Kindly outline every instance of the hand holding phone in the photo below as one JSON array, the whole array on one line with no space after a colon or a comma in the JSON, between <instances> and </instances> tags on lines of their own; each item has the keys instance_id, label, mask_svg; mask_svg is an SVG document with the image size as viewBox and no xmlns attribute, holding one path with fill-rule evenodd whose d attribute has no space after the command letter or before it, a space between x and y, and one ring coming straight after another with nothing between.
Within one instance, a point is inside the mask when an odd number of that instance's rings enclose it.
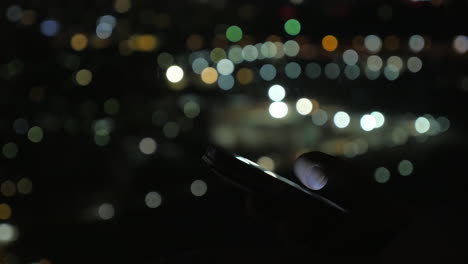
<instances>
[{"instance_id":1,"label":"hand holding phone","mask_svg":"<svg viewBox=\"0 0 468 264\"><path fill-rule=\"evenodd\" d=\"M239 155L229 152L219 147L213 146L209 146L205 154L202 158L205 163L209 166L214 173L230 183L248 192L263 195L272 195L268 193L272 190L271 186L275 186L286 190L291 193L299 193L306 196L310 199L311 208L315 202L315 206L332 208L342 213L348 213L347 210L337 203L291 180L265 169L248 159Z\"/></svg>"}]
</instances>

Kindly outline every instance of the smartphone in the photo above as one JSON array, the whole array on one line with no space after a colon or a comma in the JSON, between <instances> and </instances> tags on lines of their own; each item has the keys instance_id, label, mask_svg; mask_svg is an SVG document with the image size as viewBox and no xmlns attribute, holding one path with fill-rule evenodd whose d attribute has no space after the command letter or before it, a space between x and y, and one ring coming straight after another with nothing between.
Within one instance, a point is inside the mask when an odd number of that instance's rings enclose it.
<instances>
[{"instance_id":1,"label":"smartphone","mask_svg":"<svg viewBox=\"0 0 468 264\"><path fill-rule=\"evenodd\" d=\"M267 170L263 168L256 163L246 158L226 150L218 146L209 145L202 159L210 168L214 173L230 183L248 192L257 193L265 193L271 190L271 186L278 186L284 189L295 192L299 192L305 195L320 205L330 207L348 215L348 211L338 204L307 188L289 179Z\"/></svg>"}]
</instances>

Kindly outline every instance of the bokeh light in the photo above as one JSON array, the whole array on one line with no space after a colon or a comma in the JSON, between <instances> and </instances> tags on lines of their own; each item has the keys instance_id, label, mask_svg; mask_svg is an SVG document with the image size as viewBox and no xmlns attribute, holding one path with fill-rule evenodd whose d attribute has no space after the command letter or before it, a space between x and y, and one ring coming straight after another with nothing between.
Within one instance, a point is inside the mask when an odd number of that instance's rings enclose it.
<instances>
[{"instance_id":1,"label":"bokeh light","mask_svg":"<svg viewBox=\"0 0 468 264\"><path fill-rule=\"evenodd\" d=\"M367 35L364 40L364 44L367 50L372 53L376 53L380 51L382 46L382 42L380 38L378 36L374 35Z\"/></svg>"},{"instance_id":2,"label":"bokeh light","mask_svg":"<svg viewBox=\"0 0 468 264\"><path fill-rule=\"evenodd\" d=\"M290 62L286 64L285 69L285 73L287 77L293 79L297 79L300 75L302 70L300 65L296 62Z\"/></svg>"},{"instance_id":3,"label":"bokeh light","mask_svg":"<svg viewBox=\"0 0 468 264\"><path fill-rule=\"evenodd\" d=\"M210 59L215 63L216 63L225 58L226 58L226 54L224 50L225 49L219 48L214 48L210 53Z\"/></svg>"},{"instance_id":4,"label":"bokeh light","mask_svg":"<svg viewBox=\"0 0 468 264\"><path fill-rule=\"evenodd\" d=\"M336 50L338 46L338 41L336 37L332 35L326 35L322 40L322 46L324 50L331 52Z\"/></svg>"},{"instance_id":5,"label":"bokeh light","mask_svg":"<svg viewBox=\"0 0 468 264\"><path fill-rule=\"evenodd\" d=\"M70 44L73 50L77 51L81 51L85 49L86 48L88 44L88 40L87 36L81 33L79 33L74 35L73 35L70 41Z\"/></svg>"},{"instance_id":6,"label":"bokeh light","mask_svg":"<svg viewBox=\"0 0 468 264\"><path fill-rule=\"evenodd\" d=\"M383 126L385 122L385 117L381 112L375 111L370 114L370 115L374 117L376 121L376 123L375 128L379 128Z\"/></svg>"},{"instance_id":7,"label":"bokeh light","mask_svg":"<svg viewBox=\"0 0 468 264\"><path fill-rule=\"evenodd\" d=\"M272 42L271 41L267 41L261 45L260 52L265 58L271 58L275 57L277 53L277 49L276 45Z\"/></svg>"},{"instance_id":8,"label":"bokeh light","mask_svg":"<svg viewBox=\"0 0 468 264\"><path fill-rule=\"evenodd\" d=\"M102 203L98 208L98 216L103 220L109 220L113 218L115 213L114 207L112 204L108 203Z\"/></svg>"},{"instance_id":9,"label":"bokeh light","mask_svg":"<svg viewBox=\"0 0 468 264\"><path fill-rule=\"evenodd\" d=\"M246 61L251 62L257 59L259 54L258 55L258 51L256 47L252 45L246 45L242 50L242 56Z\"/></svg>"},{"instance_id":10,"label":"bokeh light","mask_svg":"<svg viewBox=\"0 0 468 264\"><path fill-rule=\"evenodd\" d=\"M354 65L347 65L344 70L344 75L350 80L356 80L360 75L360 68L358 66Z\"/></svg>"},{"instance_id":11,"label":"bokeh light","mask_svg":"<svg viewBox=\"0 0 468 264\"><path fill-rule=\"evenodd\" d=\"M18 147L15 143L11 142L8 142L10 143L7 143L3 146L2 151L3 154L6 158L11 159L16 158L17 154L18 156L19 149L18 151Z\"/></svg>"},{"instance_id":12,"label":"bokeh light","mask_svg":"<svg viewBox=\"0 0 468 264\"><path fill-rule=\"evenodd\" d=\"M398 71L401 71L403 69L404 63L402 59L398 56L390 56L387 60L387 65L392 65L396 67Z\"/></svg>"},{"instance_id":13,"label":"bokeh light","mask_svg":"<svg viewBox=\"0 0 468 264\"><path fill-rule=\"evenodd\" d=\"M284 25L284 28L287 34L294 36L299 34L301 30L301 25L299 21L295 19L288 19Z\"/></svg>"},{"instance_id":14,"label":"bokeh light","mask_svg":"<svg viewBox=\"0 0 468 264\"><path fill-rule=\"evenodd\" d=\"M189 101L184 104L183 109L185 116L189 118L196 118L200 113L200 106L197 102L193 101Z\"/></svg>"},{"instance_id":15,"label":"bokeh light","mask_svg":"<svg viewBox=\"0 0 468 264\"><path fill-rule=\"evenodd\" d=\"M464 35L459 35L455 37L453 43L453 47L456 52L460 54L464 54L467 50L468 52L468 37Z\"/></svg>"},{"instance_id":16,"label":"bokeh light","mask_svg":"<svg viewBox=\"0 0 468 264\"><path fill-rule=\"evenodd\" d=\"M312 121L315 125L319 126L323 126L328 120L328 115L326 111L322 109L320 109L316 111L312 114Z\"/></svg>"},{"instance_id":17,"label":"bokeh light","mask_svg":"<svg viewBox=\"0 0 468 264\"><path fill-rule=\"evenodd\" d=\"M283 51L287 56L292 57L296 56L299 54L300 48L299 44L294 40L289 40L285 42L283 46Z\"/></svg>"},{"instance_id":18,"label":"bokeh light","mask_svg":"<svg viewBox=\"0 0 468 264\"><path fill-rule=\"evenodd\" d=\"M344 52L343 53L342 57L345 64L350 65L355 65L358 61L359 57L357 52L356 51L352 49L349 49Z\"/></svg>"},{"instance_id":19,"label":"bokeh light","mask_svg":"<svg viewBox=\"0 0 468 264\"><path fill-rule=\"evenodd\" d=\"M236 64L239 64L243 62L244 60L242 53L242 48L239 46L233 46L229 49L228 54L228 58L233 62Z\"/></svg>"},{"instance_id":20,"label":"bokeh light","mask_svg":"<svg viewBox=\"0 0 468 264\"><path fill-rule=\"evenodd\" d=\"M3 196L7 197L11 197L15 195L16 193L16 185L13 181L9 180L5 180L0 186L0 191Z\"/></svg>"},{"instance_id":21,"label":"bokeh light","mask_svg":"<svg viewBox=\"0 0 468 264\"><path fill-rule=\"evenodd\" d=\"M218 78L218 74L216 70L212 67L206 67L201 73L201 78L204 83L208 84L212 84L216 82Z\"/></svg>"},{"instance_id":22,"label":"bokeh light","mask_svg":"<svg viewBox=\"0 0 468 264\"><path fill-rule=\"evenodd\" d=\"M176 83L180 82L183 78L184 76L184 72L181 67L180 67L176 65L172 65L167 69L166 74L167 79L172 83Z\"/></svg>"},{"instance_id":23,"label":"bokeh light","mask_svg":"<svg viewBox=\"0 0 468 264\"><path fill-rule=\"evenodd\" d=\"M18 232L16 228L10 224L6 223L1 223L0 226L0 243L8 243L12 242L16 240L18 236Z\"/></svg>"},{"instance_id":24,"label":"bokeh light","mask_svg":"<svg viewBox=\"0 0 468 264\"><path fill-rule=\"evenodd\" d=\"M395 65L391 64L385 66L384 71L384 75L388 80L392 81L396 80L399 76L400 73L398 69Z\"/></svg>"},{"instance_id":25,"label":"bokeh light","mask_svg":"<svg viewBox=\"0 0 468 264\"><path fill-rule=\"evenodd\" d=\"M192 68L193 72L198 73L196 74L201 74L202 71L209 66L208 61L206 59L202 58L196 58L192 63Z\"/></svg>"},{"instance_id":26,"label":"bokeh light","mask_svg":"<svg viewBox=\"0 0 468 264\"><path fill-rule=\"evenodd\" d=\"M45 20L40 24L40 28L43 35L50 37L57 35L60 29L60 27L59 23L55 20Z\"/></svg>"},{"instance_id":27,"label":"bokeh light","mask_svg":"<svg viewBox=\"0 0 468 264\"><path fill-rule=\"evenodd\" d=\"M20 179L17 184L17 189L20 194L28 194L32 192L33 185L31 179L25 177Z\"/></svg>"},{"instance_id":28,"label":"bokeh light","mask_svg":"<svg viewBox=\"0 0 468 264\"><path fill-rule=\"evenodd\" d=\"M86 86L90 84L92 80L92 73L90 70L86 69L82 69L78 71L75 74L74 78L77 84L81 86Z\"/></svg>"},{"instance_id":29,"label":"bokeh light","mask_svg":"<svg viewBox=\"0 0 468 264\"><path fill-rule=\"evenodd\" d=\"M234 70L234 66L233 62L228 59L222 59L217 63L217 67L216 65L218 72L222 75L228 75L232 74Z\"/></svg>"},{"instance_id":30,"label":"bokeh light","mask_svg":"<svg viewBox=\"0 0 468 264\"><path fill-rule=\"evenodd\" d=\"M286 94L286 92L283 86L275 84L276 85L273 85L269 88L268 93L269 98L273 101L280 101L284 99Z\"/></svg>"},{"instance_id":31,"label":"bokeh light","mask_svg":"<svg viewBox=\"0 0 468 264\"><path fill-rule=\"evenodd\" d=\"M260 69L260 75L262 79L266 81L270 81L274 79L276 76L277 72L275 67L271 64L264 64Z\"/></svg>"},{"instance_id":32,"label":"bokeh light","mask_svg":"<svg viewBox=\"0 0 468 264\"><path fill-rule=\"evenodd\" d=\"M389 170L387 168L383 167L379 167L375 170L374 175L374 177L376 181L376 182L381 183L385 183L389 181L390 179L391 174Z\"/></svg>"},{"instance_id":33,"label":"bokeh light","mask_svg":"<svg viewBox=\"0 0 468 264\"><path fill-rule=\"evenodd\" d=\"M317 79L321 74L321 70L322 72L320 65L316 63L310 63L306 65L305 72L306 76L310 78L311 79Z\"/></svg>"},{"instance_id":34,"label":"bokeh light","mask_svg":"<svg viewBox=\"0 0 468 264\"><path fill-rule=\"evenodd\" d=\"M376 126L377 123L375 117L371 115L367 114L364 114L360 120L360 124L361 128L365 131L370 131L377 127Z\"/></svg>"},{"instance_id":35,"label":"bokeh light","mask_svg":"<svg viewBox=\"0 0 468 264\"><path fill-rule=\"evenodd\" d=\"M22 135L26 134L29 128L29 124L28 121L22 118L17 118L13 123L13 129L15 132L16 133Z\"/></svg>"},{"instance_id":36,"label":"bokeh light","mask_svg":"<svg viewBox=\"0 0 468 264\"><path fill-rule=\"evenodd\" d=\"M411 175L414 169L414 167L412 163L408 160L403 160L399 162L398 166L398 170L399 174L403 176L407 176Z\"/></svg>"},{"instance_id":37,"label":"bokeh light","mask_svg":"<svg viewBox=\"0 0 468 264\"><path fill-rule=\"evenodd\" d=\"M154 154L155 153L157 148L157 144L155 140L153 138L147 137L141 140L139 144L139 148L142 153L148 155Z\"/></svg>"},{"instance_id":38,"label":"bokeh light","mask_svg":"<svg viewBox=\"0 0 468 264\"><path fill-rule=\"evenodd\" d=\"M265 156L261 156L257 161L257 164L261 167L269 171L274 171L275 167L275 163L273 159L269 157Z\"/></svg>"},{"instance_id":39,"label":"bokeh light","mask_svg":"<svg viewBox=\"0 0 468 264\"><path fill-rule=\"evenodd\" d=\"M372 71L379 71L382 67L383 66L383 62L381 58L378 56L376 55L372 55L368 57L367 62L367 67Z\"/></svg>"},{"instance_id":40,"label":"bokeh light","mask_svg":"<svg viewBox=\"0 0 468 264\"><path fill-rule=\"evenodd\" d=\"M430 128L430 124L429 120L425 117L418 117L415 121L414 126L417 132L421 134L428 132Z\"/></svg>"},{"instance_id":41,"label":"bokeh light","mask_svg":"<svg viewBox=\"0 0 468 264\"><path fill-rule=\"evenodd\" d=\"M23 16L23 10L20 6L16 5L12 5L7 8L6 13L7 20L10 22L16 22L20 21Z\"/></svg>"},{"instance_id":42,"label":"bokeh light","mask_svg":"<svg viewBox=\"0 0 468 264\"><path fill-rule=\"evenodd\" d=\"M313 104L309 99L305 98L300 98L296 103L296 109L299 114L303 115L307 115L311 113L313 109Z\"/></svg>"},{"instance_id":43,"label":"bokeh light","mask_svg":"<svg viewBox=\"0 0 468 264\"><path fill-rule=\"evenodd\" d=\"M234 87L235 81L234 77L231 75L220 75L218 79L218 85L221 89L226 91L231 89Z\"/></svg>"},{"instance_id":44,"label":"bokeh light","mask_svg":"<svg viewBox=\"0 0 468 264\"><path fill-rule=\"evenodd\" d=\"M236 75L236 78L239 83L243 85L246 85L251 83L254 77L252 70L248 68L242 68L240 69L239 69Z\"/></svg>"},{"instance_id":45,"label":"bokeh light","mask_svg":"<svg viewBox=\"0 0 468 264\"><path fill-rule=\"evenodd\" d=\"M226 31L226 37L229 41L233 42L237 42L241 40L243 36L243 34L242 29L238 26L235 25L228 27Z\"/></svg>"},{"instance_id":46,"label":"bokeh light","mask_svg":"<svg viewBox=\"0 0 468 264\"><path fill-rule=\"evenodd\" d=\"M284 118L288 113L288 107L286 103L282 102L274 102L270 104L269 108L269 112L272 117L279 119Z\"/></svg>"},{"instance_id":47,"label":"bokeh light","mask_svg":"<svg viewBox=\"0 0 468 264\"><path fill-rule=\"evenodd\" d=\"M163 128L163 134L168 138L174 138L178 136L180 131L180 126L175 122L169 122L165 124Z\"/></svg>"},{"instance_id":48,"label":"bokeh light","mask_svg":"<svg viewBox=\"0 0 468 264\"><path fill-rule=\"evenodd\" d=\"M423 37L419 35L412 35L409 39L409 40L408 44L411 51L417 53L423 50L425 43L425 41Z\"/></svg>"},{"instance_id":49,"label":"bokeh light","mask_svg":"<svg viewBox=\"0 0 468 264\"><path fill-rule=\"evenodd\" d=\"M415 73L419 72L422 68L423 64L421 60L417 57L409 57L407 63L407 67L410 72Z\"/></svg>"},{"instance_id":50,"label":"bokeh light","mask_svg":"<svg viewBox=\"0 0 468 264\"><path fill-rule=\"evenodd\" d=\"M339 64L333 63L327 63L324 68L324 72L325 76L329 79L336 79L339 77L340 73L340 69L338 65Z\"/></svg>"},{"instance_id":51,"label":"bokeh light","mask_svg":"<svg viewBox=\"0 0 468 264\"><path fill-rule=\"evenodd\" d=\"M122 13L127 13L131 8L131 0L115 0L114 3L114 10L119 13L124 14Z\"/></svg>"},{"instance_id":52,"label":"bokeh light","mask_svg":"<svg viewBox=\"0 0 468 264\"><path fill-rule=\"evenodd\" d=\"M348 126L350 122L350 117L347 113L343 111L338 111L334 116L333 121L336 127L340 128L344 128Z\"/></svg>"},{"instance_id":53,"label":"bokeh light","mask_svg":"<svg viewBox=\"0 0 468 264\"><path fill-rule=\"evenodd\" d=\"M190 187L191 192L194 196L199 197L205 195L208 187L205 181L199 179L194 181L193 181Z\"/></svg>"},{"instance_id":54,"label":"bokeh light","mask_svg":"<svg viewBox=\"0 0 468 264\"><path fill-rule=\"evenodd\" d=\"M159 207L162 203L162 197L158 192L152 191L150 192L148 192L145 197L145 203L148 208L152 208L153 209Z\"/></svg>"},{"instance_id":55,"label":"bokeh light","mask_svg":"<svg viewBox=\"0 0 468 264\"><path fill-rule=\"evenodd\" d=\"M8 204L4 203L0 203L0 220L7 220L11 218L12 212L11 208Z\"/></svg>"},{"instance_id":56,"label":"bokeh light","mask_svg":"<svg viewBox=\"0 0 468 264\"><path fill-rule=\"evenodd\" d=\"M100 39L107 39L111 36L113 31L113 27L111 24L104 22L103 23L99 23L96 27L96 36Z\"/></svg>"},{"instance_id":57,"label":"bokeh light","mask_svg":"<svg viewBox=\"0 0 468 264\"><path fill-rule=\"evenodd\" d=\"M27 136L30 141L34 143L38 143L42 141L44 134L42 128L38 127L39 126L34 126L29 129Z\"/></svg>"}]
</instances>

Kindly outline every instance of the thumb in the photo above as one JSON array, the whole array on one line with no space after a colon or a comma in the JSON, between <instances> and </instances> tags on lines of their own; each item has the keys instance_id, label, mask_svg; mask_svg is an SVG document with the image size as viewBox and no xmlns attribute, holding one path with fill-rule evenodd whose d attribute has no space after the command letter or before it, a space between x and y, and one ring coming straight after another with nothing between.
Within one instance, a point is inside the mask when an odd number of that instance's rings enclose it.
<instances>
[{"instance_id":1,"label":"thumb","mask_svg":"<svg viewBox=\"0 0 468 264\"><path fill-rule=\"evenodd\" d=\"M302 154L302 155L297 158L294 164L294 171L296 176L304 185L313 190L319 190L323 189L330 190L343 188L345 174L353 174L357 173L344 161L345 160L317 151ZM347 177L354 177L354 175L346 176Z\"/></svg>"},{"instance_id":2,"label":"thumb","mask_svg":"<svg viewBox=\"0 0 468 264\"><path fill-rule=\"evenodd\" d=\"M353 166L344 160L340 158L316 151L303 154L297 158L294 164L294 171L296 176L302 184L311 189L317 191L329 199L343 205L349 209L353 209L367 205L375 196L373 183L357 168Z\"/></svg>"}]
</instances>

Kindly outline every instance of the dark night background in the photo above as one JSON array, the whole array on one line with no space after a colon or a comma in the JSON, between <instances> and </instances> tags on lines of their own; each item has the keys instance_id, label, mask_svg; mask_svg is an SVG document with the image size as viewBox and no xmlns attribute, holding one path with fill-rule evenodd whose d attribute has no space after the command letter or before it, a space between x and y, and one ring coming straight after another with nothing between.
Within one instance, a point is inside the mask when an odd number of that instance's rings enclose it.
<instances>
[{"instance_id":1,"label":"dark night background","mask_svg":"<svg viewBox=\"0 0 468 264\"><path fill-rule=\"evenodd\" d=\"M297 0L273 1L196 0L186 1L113 0L75 1L7 0L0 4L0 221L1 263L77 263L118 262L155 263L189 251L235 248L249 249L275 247L278 242L267 225L253 223L246 212L243 193L214 177L200 159L207 145L215 143L243 155L280 174L291 177L294 158L306 151L317 150L344 157L364 166L370 177L378 182L378 187L419 208L430 208L444 202L464 200L466 183L463 165L466 161L466 107L468 91L468 31L468 2L451 0L415 1L406 0L380 1ZM216 71L217 61L212 49L231 60L229 49L271 41L278 51L289 40L294 40L300 48L293 56L277 54L267 59L260 49L253 60L234 63L233 85L207 84L202 74L194 72L194 59L200 58ZM268 89L275 84L281 84L286 91L287 116L274 119L269 113ZM360 117L378 110L386 118L382 127L363 131ZM357 76L349 77L342 54L352 48L359 56ZM344 129L337 128L332 116L339 111L346 111L352 120ZM167 68L177 64L184 72L183 79L170 83ZM294 105L300 97L312 101L313 108L301 116ZM231 41L226 33L231 25L238 25L243 32L241 41ZM297 19L301 26L299 34L289 34L283 25L290 19ZM369 51L364 40L374 34L382 44L379 50ZM272 80L266 80L260 68L270 63L277 71ZM328 51L322 41L327 34L337 39L339 44ZM301 69L299 77L287 71L289 62L297 62ZM367 74L370 56L381 62L376 71ZM320 76L315 76L306 69L311 62L320 66ZM413 69L407 63L412 56L422 63L422 69ZM404 64L397 69L386 60L392 56ZM339 67L338 76L326 72L329 64ZM414 39L417 47L408 46Z\"/></svg>"}]
</instances>

